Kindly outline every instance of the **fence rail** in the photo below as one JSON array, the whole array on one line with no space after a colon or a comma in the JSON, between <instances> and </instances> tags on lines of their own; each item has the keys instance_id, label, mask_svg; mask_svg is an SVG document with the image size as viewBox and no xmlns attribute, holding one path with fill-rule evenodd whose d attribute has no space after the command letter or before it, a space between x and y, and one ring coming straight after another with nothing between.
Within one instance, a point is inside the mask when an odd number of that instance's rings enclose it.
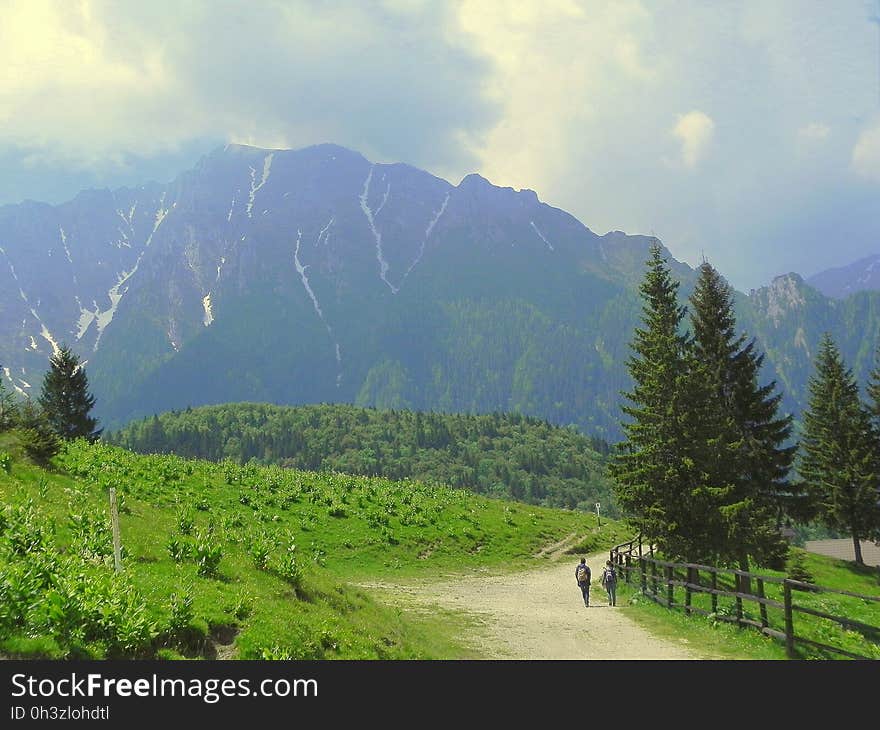
<instances>
[{"instance_id":1,"label":"fence rail","mask_svg":"<svg viewBox=\"0 0 880 730\"><path fill-rule=\"evenodd\" d=\"M794 614L802 614L833 623L847 630L853 630L869 641L880 644L880 627L794 603L793 592L828 593L880 603L880 596L865 595L780 577L764 575L744 570L662 560L654 555L654 545L643 545L641 535L631 540L614 546L608 555L628 585L636 581L641 593L653 601L670 609L683 609L686 614L695 613L759 630L765 635L784 641L788 658L797 658L796 645L810 646L856 659L873 658L794 633ZM718 613L718 597L735 599L735 615L729 616ZM782 601L767 597L764 590L767 584L782 587ZM711 602L711 610L692 604L695 594L706 594ZM767 608L782 612L782 626L772 627ZM756 604L759 617L746 616L745 604ZM684 591L684 602L675 600L675 590ZM701 582L701 574L708 575L708 584ZM750 590L754 581L755 591Z\"/></svg>"}]
</instances>

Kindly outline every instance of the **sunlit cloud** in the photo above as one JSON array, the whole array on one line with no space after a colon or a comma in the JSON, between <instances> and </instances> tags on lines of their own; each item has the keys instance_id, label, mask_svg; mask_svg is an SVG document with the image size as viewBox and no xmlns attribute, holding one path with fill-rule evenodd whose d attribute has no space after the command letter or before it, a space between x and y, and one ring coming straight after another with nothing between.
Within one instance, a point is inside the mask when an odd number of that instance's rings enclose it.
<instances>
[{"instance_id":1,"label":"sunlit cloud","mask_svg":"<svg viewBox=\"0 0 880 730\"><path fill-rule=\"evenodd\" d=\"M670 132L681 142L681 163L688 168L694 168L706 154L714 134L715 124L711 117L699 110L694 110L678 117L678 120Z\"/></svg>"},{"instance_id":2,"label":"sunlit cloud","mask_svg":"<svg viewBox=\"0 0 880 730\"><path fill-rule=\"evenodd\" d=\"M873 181L880 182L880 118L878 118L872 126L864 130L859 137L853 149L851 161L853 169L860 175Z\"/></svg>"}]
</instances>

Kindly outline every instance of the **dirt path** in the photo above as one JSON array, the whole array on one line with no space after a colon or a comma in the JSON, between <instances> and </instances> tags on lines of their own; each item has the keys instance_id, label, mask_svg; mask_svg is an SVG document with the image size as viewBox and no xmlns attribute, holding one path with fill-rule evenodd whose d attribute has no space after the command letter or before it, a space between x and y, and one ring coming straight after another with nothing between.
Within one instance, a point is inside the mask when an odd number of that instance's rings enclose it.
<instances>
[{"instance_id":1,"label":"dirt path","mask_svg":"<svg viewBox=\"0 0 880 730\"><path fill-rule=\"evenodd\" d=\"M590 608L585 608L573 571L578 560L571 556L560 557L561 549L547 552L556 559L544 567L511 575L480 574L457 577L426 586L375 584L364 586L378 589L395 603L422 609L437 606L463 612L475 619L478 627L472 636L461 637L485 659L698 659L708 658L689 649L686 639L675 641L653 636L627 616L630 609L619 601L616 607L608 606L607 596L599 582L606 553L586 557L593 574Z\"/></svg>"}]
</instances>

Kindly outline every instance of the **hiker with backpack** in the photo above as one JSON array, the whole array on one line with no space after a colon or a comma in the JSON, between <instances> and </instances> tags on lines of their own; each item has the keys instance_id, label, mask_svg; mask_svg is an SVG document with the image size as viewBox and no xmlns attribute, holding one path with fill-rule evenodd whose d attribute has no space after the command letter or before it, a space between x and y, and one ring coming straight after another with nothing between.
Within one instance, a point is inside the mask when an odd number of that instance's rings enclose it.
<instances>
[{"instance_id":1,"label":"hiker with backpack","mask_svg":"<svg viewBox=\"0 0 880 730\"><path fill-rule=\"evenodd\" d=\"M578 586L581 588L585 607L589 607L589 594L591 578L591 570L587 564L585 558L581 558L580 563L577 565L575 573Z\"/></svg>"},{"instance_id":2,"label":"hiker with backpack","mask_svg":"<svg viewBox=\"0 0 880 730\"><path fill-rule=\"evenodd\" d=\"M609 606L616 606L616 591L617 575L611 560L608 560L604 569L601 581L608 594Z\"/></svg>"}]
</instances>

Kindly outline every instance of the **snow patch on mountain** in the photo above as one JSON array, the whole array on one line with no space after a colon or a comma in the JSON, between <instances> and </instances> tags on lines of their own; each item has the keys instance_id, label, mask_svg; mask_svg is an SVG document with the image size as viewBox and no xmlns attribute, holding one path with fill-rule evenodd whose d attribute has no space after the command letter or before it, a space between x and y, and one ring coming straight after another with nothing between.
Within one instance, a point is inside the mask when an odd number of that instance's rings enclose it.
<instances>
[{"instance_id":1,"label":"snow patch on mountain","mask_svg":"<svg viewBox=\"0 0 880 730\"><path fill-rule=\"evenodd\" d=\"M213 322L214 318L212 310L211 294L209 293L202 298L202 303L204 311L203 322L205 327L208 327Z\"/></svg>"},{"instance_id":2,"label":"snow patch on mountain","mask_svg":"<svg viewBox=\"0 0 880 730\"><path fill-rule=\"evenodd\" d=\"M442 204L438 210L433 212L433 216L426 227L424 238L421 242L419 251L416 257L410 265L404 275L403 281L421 260L424 254L428 240L434 228L446 209L450 198L450 193L447 192Z\"/></svg>"},{"instance_id":3,"label":"snow patch on mountain","mask_svg":"<svg viewBox=\"0 0 880 730\"><path fill-rule=\"evenodd\" d=\"M80 306L80 315L77 324L76 339L79 340L83 337L91 324L97 319L98 313L96 304L96 311L90 311L85 309Z\"/></svg>"},{"instance_id":4,"label":"snow patch on mountain","mask_svg":"<svg viewBox=\"0 0 880 730\"><path fill-rule=\"evenodd\" d=\"M119 273L115 284L108 290L107 295L111 306L106 310L101 311L95 302L95 312L97 323L97 337L92 350L97 351L104 331L113 318L120 302L127 289L121 289L131 277L136 273L146 251L150 247L153 237L169 213L176 206L176 202L168 209L164 208L166 194L163 191L154 220L154 226L145 243L144 248L139 254L132 269ZM82 321L82 312L79 320Z\"/></svg>"},{"instance_id":5,"label":"snow patch on mountain","mask_svg":"<svg viewBox=\"0 0 880 730\"><path fill-rule=\"evenodd\" d=\"M303 266L300 261L299 256L302 234L301 230L298 229L297 234L298 234L295 246L294 259L295 267L301 279L301 281L308 295L312 302L314 308L320 319L326 324L319 302L310 285L306 271L309 266Z\"/></svg>"},{"instance_id":6,"label":"snow patch on mountain","mask_svg":"<svg viewBox=\"0 0 880 730\"><path fill-rule=\"evenodd\" d=\"M554 251L554 247L552 245L538 228L534 222L530 220L530 224L535 232L548 247L550 251Z\"/></svg>"},{"instance_id":7,"label":"snow patch on mountain","mask_svg":"<svg viewBox=\"0 0 880 730\"><path fill-rule=\"evenodd\" d=\"M371 209L368 203L369 190L375 165L372 165L364 184L363 190L359 198L361 208L367 219L375 241L377 259L379 264L380 276L381 280L389 287L393 294L396 294L398 290L387 278L387 273L390 267L384 257L381 234L377 229L375 223L375 216L378 210L374 213ZM390 182L389 185L379 209L380 211L384 205L390 192Z\"/></svg>"},{"instance_id":8,"label":"snow patch on mountain","mask_svg":"<svg viewBox=\"0 0 880 730\"><path fill-rule=\"evenodd\" d=\"M51 346L53 351L53 355L56 356L60 353L61 349L48 329L34 309L31 309L32 314L37 318L41 326L41 330L40 334Z\"/></svg>"},{"instance_id":9,"label":"snow patch on mountain","mask_svg":"<svg viewBox=\"0 0 880 730\"><path fill-rule=\"evenodd\" d=\"M252 210L254 203L256 194L266 183L269 178L273 156L274 153L269 153L264 159L261 179L258 185L256 182L256 169L249 166L251 181L251 185L249 195L249 201L247 205L247 212L248 218L252 218Z\"/></svg>"},{"instance_id":10,"label":"snow patch on mountain","mask_svg":"<svg viewBox=\"0 0 880 730\"><path fill-rule=\"evenodd\" d=\"M17 392L21 395L27 397L26 391L21 388L15 381L11 375L10 367L3 367L3 371L10 383Z\"/></svg>"},{"instance_id":11,"label":"snow patch on mountain","mask_svg":"<svg viewBox=\"0 0 880 730\"><path fill-rule=\"evenodd\" d=\"M329 239L329 229L335 221L335 217L331 217L329 221L325 227L320 231L318 236L316 240L315 246L318 247L321 243L322 238L326 235L327 237L324 242L326 246L326 244Z\"/></svg>"},{"instance_id":12,"label":"snow patch on mountain","mask_svg":"<svg viewBox=\"0 0 880 730\"><path fill-rule=\"evenodd\" d=\"M302 233L301 229L298 229L294 253L294 264L303 285L309 297L318 316L324 325L329 335L335 346L335 352L338 370L337 374L336 383L337 387L340 387L342 374L341 369L341 352L339 343L335 340L332 328L326 320L317 297L312 289L308 278L307 271L309 265L303 265L299 258L299 254L301 245ZM319 234L317 241L326 232L330 225L329 223Z\"/></svg>"}]
</instances>

